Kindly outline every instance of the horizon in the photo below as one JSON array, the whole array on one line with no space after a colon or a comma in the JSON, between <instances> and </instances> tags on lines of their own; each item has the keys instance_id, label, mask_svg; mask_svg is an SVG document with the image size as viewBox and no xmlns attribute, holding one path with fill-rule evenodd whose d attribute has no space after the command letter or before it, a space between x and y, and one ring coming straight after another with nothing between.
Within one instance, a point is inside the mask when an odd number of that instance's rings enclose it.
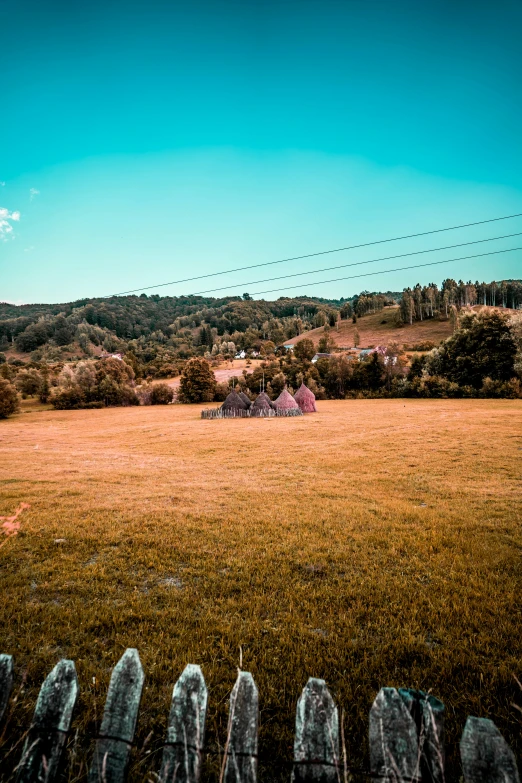
<instances>
[{"instance_id":1,"label":"horizon","mask_svg":"<svg viewBox=\"0 0 522 783\"><path fill-rule=\"evenodd\" d=\"M93 2L87 7L65 7L61 1L22 0L1 13L11 34L0 55L5 71L17 75L3 86L6 117L0 162L0 296L9 302L57 304L158 285L173 279L205 275L232 268L274 263L278 260L522 212L522 150L518 139L522 113L522 54L518 42L522 8L513 0L504 0L493 9L488 3L418 4L404 0L395 5L354 3L264 4L263 8L202 0L188 7L154 0L145 7L135 2ZM348 299L364 287L364 279L321 281L344 276L321 271L333 266L522 232L522 216L505 222L502 230L476 225L436 238L413 238L392 244L393 251L377 253L369 247L339 252L331 259L296 259L285 263L275 277L317 270L299 288L299 295ZM492 280L520 278L522 250L460 261L444 265L445 277ZM400 290L411 283L411 270L385 271L410 264L384 260L375 266L375 290ZM219 296L241 296L266 274L223 274ZM498 239L476 251L455 252L455 257L522 246L516 238ZM168 296L192 295L185 283L156 292ZM295 295L292 277L277 288L275 298ZM429 284L434 271L429 266L416 272L416 283ZM452 257L452 251L438 251L425 258L435 262Z\"/></svg>"}]
</instances>

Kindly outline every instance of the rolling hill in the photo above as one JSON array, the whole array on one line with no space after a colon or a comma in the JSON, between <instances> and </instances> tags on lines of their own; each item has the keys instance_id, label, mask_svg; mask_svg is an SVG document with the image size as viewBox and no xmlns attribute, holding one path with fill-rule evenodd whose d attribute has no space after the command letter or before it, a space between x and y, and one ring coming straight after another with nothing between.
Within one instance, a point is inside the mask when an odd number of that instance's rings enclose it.
<instances>
[{"instance_id":1,"label":"rolling hill","mask_svg":"<svg viewBox=\"0 0 522 783\"><path fill-rule=\"evenodd\" d=\"M388 306L381 311L358 318L356 324L352 323L352 319L339 321L337 326L331 328L329 333L337 347L350 348L354 347L354 332L358 329L360 340L359 348L368 348L380 345L386 345L391 341L397 341L402 347L411 348L415 345L430 341L437 345L452 334L452 326L449 320L440 320L436 318L415 322L411 325L407 324L399 328L395 324L395 317L399 308L395 306ZM320 327L304 333L285 342L286 345L295 344L305 338L312 339L316 347L324 332L324 327ZM472 310L492 310L498 308L475 306ZM503 309L503 312L516 312L513 310Z\"/></svg>"}]
</instances>

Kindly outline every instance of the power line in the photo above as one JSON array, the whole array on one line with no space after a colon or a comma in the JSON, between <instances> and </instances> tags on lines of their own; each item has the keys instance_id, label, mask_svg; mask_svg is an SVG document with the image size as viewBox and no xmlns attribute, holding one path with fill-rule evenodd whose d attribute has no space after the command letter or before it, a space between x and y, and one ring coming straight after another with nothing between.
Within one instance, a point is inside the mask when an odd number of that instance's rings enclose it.
<instances>
[{"instance_id":1,"label":"power line","mask_svg":"<svg viewBox=\"0 0 522 783\"><path fill-rule=\"evenodd\" d=\"M516 233L467 242L446 246L389 256L370 260L339 265L328 268L317 269L299 273L295 273L287 275L254 281L246 282L235 285L231 284L218 288L193 293L192 296L196 296L234 288L240 288L245 286L256 285L262 283L303 276L355 266L365 265L375 263L382 261L406 257L460 247L472 245L522 235L521 231Z\"/></svg>"},{"instance_id":2,"label":"power line","mask_svg":"<svg viewBox=\"0 0 522 783\"><path fill-rule=\"evenodd\" d=\"M501 250L461 257L423 264L414 265L410 266L367 273L346 277L327 280L313 281L304 285L318 285L327 283L336 282L383 274L392 272L409 270L414 269L450 263L456 261L464 260L519 250L522 250L522 246ZM279 289L275 289L264 291L253 292L253 296L284 291L295 288L301 287L297 285Z\"/></svg>"},{"instance_id":3,"label":"power line","mask_svg":"<svg viewBox=\"0 0 522 783\"><path fill-rule=\"evenodd\" d=\"M291 261L298 260L360 248L390 242L398 241L453 230L500 221L522 216L522 212L516 214L453 226L396 237L364 243L292 257L282 259L270 262L266 262L207 274L160 284L148 286L108 295L101 298L109 298L112 296L121 296L151 289L193 281L227 274L235 272L284 263Z\"/></svg>"}]
</instances>

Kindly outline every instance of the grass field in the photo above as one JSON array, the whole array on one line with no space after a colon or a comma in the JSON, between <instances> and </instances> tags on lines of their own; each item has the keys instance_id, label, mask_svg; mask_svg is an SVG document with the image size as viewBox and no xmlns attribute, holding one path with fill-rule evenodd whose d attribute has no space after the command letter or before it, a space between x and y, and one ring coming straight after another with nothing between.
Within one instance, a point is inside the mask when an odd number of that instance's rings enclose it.
<instances>
[{"instance_id":1,"label":"grass field","mask_svg":"<svg viewBox=\"0 0 522 783\"><path fill-rule=\"evenodd\" d=\"M252 672L259 688L261 712L260 779L289 779L289 770L280 764L290 760L296 700L309 675L323 677L346 714L345 727L350 764L367 767L367 712L380 685L413 686L431 690L446 703L450 777L458 779L458 739L468 713L493 718L519 756L522 749L520 713L510 704L522 699L512 675L522 675L521 601L522 507L522 403L518 401L470 400L357 400L320 402L318 414L299 418L200 421L198 405L79 411L34 411L0 422L0 514L9 516L22 501L32 506L21 515L21 532L0 548L0 651L14 654L19 686L23 672L27 680L10 717L0 751L6 755L30 717L40 682L61 656L75 660L82 692L74 724L79 733L74 781L85 773L86 734L99 722L111 669L127 646L137 646L147 674L131 780L148 780L147 769L157 770L173 684L188 661L201 664L210 690L207 742L215 752L225 742L227 697L235 679L241 645L244 668ZM3 760L4 775L18 751Z\"/></svg>"}]
</instances>

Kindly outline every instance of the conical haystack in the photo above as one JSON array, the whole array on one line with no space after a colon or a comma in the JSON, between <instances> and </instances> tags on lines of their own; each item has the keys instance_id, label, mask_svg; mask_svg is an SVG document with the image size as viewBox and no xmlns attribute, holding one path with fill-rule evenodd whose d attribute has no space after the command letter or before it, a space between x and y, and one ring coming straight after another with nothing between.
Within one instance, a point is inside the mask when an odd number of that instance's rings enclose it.
<instances>
[{"instance_id":1,"label":"conical haystack","mask_svg":"<svg viewBox=\"0 0 522 783\"><path fill-rule=\"evenodd\" d=\"M251 416L268 416L272 410L271 402L266 394L262 393L256 398L250 409Z\"/></svg>"},{"instance_id":2,"label":"conical haystack","mask_svg":"<svg viewBox=\"0 0 522 783\"><path fill-rule=\"evenodd\" d=\"M256 403L259 400L264 400L269 406L270 407L274 409L275 405L268 395L265 391L261 391L256 399Z\"/></svg>"},{"instance_id":3,"label":"conical haystack","mask_svg":"<svg viewBox=\"0 0 522 783\"><path fill-rule=\"evenodd\" d=\"M279 410L285 410L298 409L299 407L295 400L285 387L274 403L275 408Z\"/></svg>"},{"instance_id":4,"label":"conical haystack","mask_svg":"<svg viewBox=\"0 0 522 783\"><path fill-rule=\"evenodd\" d=\"M245 392L241 391L238 396L241 398L248 408L251 406L252 402Z\"/></svg>"},{"instance_id":5,"label":"conical haystack","mask_svg":"<svg viewBox=\"0 0 522 783\"><path fill-rule=\"evenodd\" d=\"M226 398L221 407L221 409L225 411L232 410L247 410L248 407L241 397L233 390Z\"/></svg>"},{"instance_id":6,"label":"conical haystack","mask_svg":"<svg viewBox=\"0 0 522 783\"><path fill-rule=\"evenodd\" d=\"M315 396L311 390L310 390L303 382L295 394L294 398L298 405L304 413L316 412Z\"/></svg>"}]
</instances>

